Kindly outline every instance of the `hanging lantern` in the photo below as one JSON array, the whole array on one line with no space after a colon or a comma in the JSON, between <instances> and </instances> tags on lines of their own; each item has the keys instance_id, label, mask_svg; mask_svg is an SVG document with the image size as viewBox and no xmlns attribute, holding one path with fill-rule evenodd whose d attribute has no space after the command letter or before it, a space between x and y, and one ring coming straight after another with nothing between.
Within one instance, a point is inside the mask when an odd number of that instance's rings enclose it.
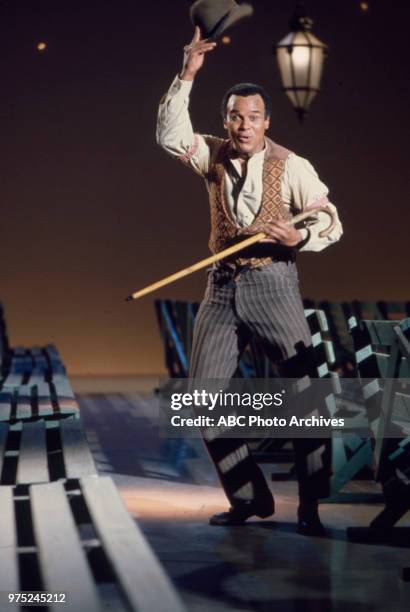
<instances>
[{"instance_id":1,"label":"hanging lantern","mask_svg":"<svg viewBox=\"0 0 410 612\"><path fill-rule=\"evenodd\" d=\"M275 46L276 52L283 88L293 105L301 121L302 121L311 103L319 91L323 65L328 47L310 32L313 22L305 13L302 3L298 3L296 11L289 24L292 31Z\"/></svg>"}]
</instances>

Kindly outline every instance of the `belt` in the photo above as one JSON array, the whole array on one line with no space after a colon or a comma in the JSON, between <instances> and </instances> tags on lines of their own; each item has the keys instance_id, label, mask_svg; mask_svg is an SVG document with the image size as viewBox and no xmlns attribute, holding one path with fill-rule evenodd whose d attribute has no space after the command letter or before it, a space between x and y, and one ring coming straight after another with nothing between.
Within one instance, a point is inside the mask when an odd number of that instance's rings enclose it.
<instances>
[{"instance_id":1,"label":"belt","mask_svg":"<svg viewBox=\"0 0 410 612\"><path fill-rule=\"evenodd\" d=\"M296 259L295 253L289 253L288 257L284 255L281 257L272 257L266 261L267 260L258 260L258 264L256 266L251 260L246 264L222 261L214 264L210 270L214 270L220 273L227 278L230 278L233 282L239 279L241 275L251 270L259 270L272 263L281 262L293 263Z\"/></svg>"}]
</instances>

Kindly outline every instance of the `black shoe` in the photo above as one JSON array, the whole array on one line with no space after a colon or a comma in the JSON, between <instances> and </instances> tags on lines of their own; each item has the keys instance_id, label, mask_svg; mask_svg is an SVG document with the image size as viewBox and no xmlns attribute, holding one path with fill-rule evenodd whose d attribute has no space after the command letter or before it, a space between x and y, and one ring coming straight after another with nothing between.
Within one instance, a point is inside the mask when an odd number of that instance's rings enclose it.
<instances>
[{"instance_id":1,"label":"black shoe","mask_svg":"<svg viewBox=\"0 0 410 612\"><path fill-rule=\"evenodd\" d=\"M326 530L321 521L318 512L318 506L317 502L313 502L309 503L300 503L298 510L298 516L297 531L300 535L315 536L322 536L326 535Z\"/></svg>"},{"instance_id":2,"label":"black shoe","mask_svg":"<svg viewBox=\"0 0 410 612\"><path fill-rule=\"evenodd\" d=\"M274 514L274 501L272 497L262 502L252 501L247 501L241 502L230 508L229 511L216 514L210 517L209 522L210 525L226 526L235 525L242 525L249 517L254 516L265 518L273 514Z\"/></svg>"}]
</instances>

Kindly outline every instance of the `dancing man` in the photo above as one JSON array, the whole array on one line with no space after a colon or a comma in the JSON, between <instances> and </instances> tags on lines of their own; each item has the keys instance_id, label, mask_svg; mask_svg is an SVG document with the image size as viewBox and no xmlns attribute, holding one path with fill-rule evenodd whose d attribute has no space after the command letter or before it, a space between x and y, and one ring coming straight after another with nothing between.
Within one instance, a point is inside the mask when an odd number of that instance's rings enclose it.
<instances>
[{"instance_id":1,"label":"dancing man","mask_svg":"<svg viewBox=\"0 0 410 612\"><path fill-rule=\"evenodd\" d=\"M335 207L327 199L328 191L309 162L266 137L272 111L269 95L261 86L249 83L235 85L227 91L222 102L223 126L227 133L227 139L194 133L188 110L190 90L207 54L215 49L216 43L201 38L201 31L197 26L191 43L184 47L183 68L160 103L157 128L157 141L163 149L204 178L209 195L211 219L210 250L215 253L252 234L264 231L266 239L215 265L209 275L207 288L196 318L189 376L198 379L228 379L233 376L241 356L251 337L257 337L283 377L298 378L317 375L312 354L311 339L298 286L296 254L303 251L320 251L339 240L342 230ZM231 505L230 510L210 517L211 525L236 525L244 523L250 516L268 517L275 511L273 498L261 471L252 457L245 441L212 435L204 440ZM295 464L299 485L298 532L305 534L321 534L324 530L318 514L318 500L329 495L331 448L329 439L322 440L298 438L294 440ZM319 235L328 224L328 216L318 212L316 218L300 227L291 226L286 222L297 213L324 203L333 211L337 223L326 238Z\"/></svg>"}]
</instances>

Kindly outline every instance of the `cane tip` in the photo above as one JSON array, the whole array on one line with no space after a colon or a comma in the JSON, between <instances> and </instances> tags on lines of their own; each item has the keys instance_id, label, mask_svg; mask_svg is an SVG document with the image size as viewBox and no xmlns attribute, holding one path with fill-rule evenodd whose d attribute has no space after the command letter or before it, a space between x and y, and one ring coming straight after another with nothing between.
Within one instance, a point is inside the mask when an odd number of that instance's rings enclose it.
<instances>
[{"instance_id":1,"label":"cane tip","mask_svg":"<svg viewBox=\"0 0 410 612\"><path fill-rule=\"evenodd\" d=\"M131 295L130 295L126 297L125 301L131 301L133 300L133 296Z\"/></svg>"}]
</instances>

